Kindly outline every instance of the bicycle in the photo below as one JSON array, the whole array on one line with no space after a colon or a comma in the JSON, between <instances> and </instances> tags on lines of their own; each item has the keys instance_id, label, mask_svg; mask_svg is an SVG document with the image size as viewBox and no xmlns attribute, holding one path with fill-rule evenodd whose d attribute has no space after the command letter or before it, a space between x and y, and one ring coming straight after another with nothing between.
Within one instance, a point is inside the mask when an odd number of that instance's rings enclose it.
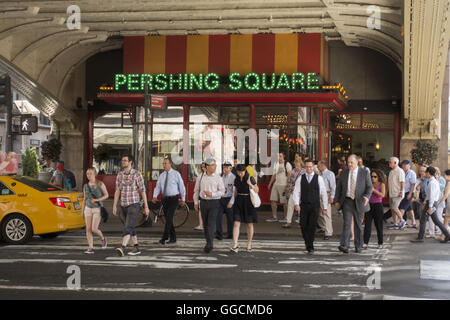
<instances>
[{"instance_id":1,"label":"bicycle","mask_svg":"<svg viewBox=\"0 0 450 320\"><path fill-rule=\"evenodd\" d=\"M147 223L150 220L152 224L157 222L159 218L164 225L166 222L164 216L162 203L156 204L151 203L153 202L148 202L150 213L147 217L145 214L144 208L141 209L137 217L136 222L136 227L140 227ZM178 204L174 214L174 228L178 228L185 224L188 218L189 214L189 208L186 204L182 205ZM119 217L122 223L125 224L125 219L124 214L120 210Z\"/></svg>"}]
</instances>

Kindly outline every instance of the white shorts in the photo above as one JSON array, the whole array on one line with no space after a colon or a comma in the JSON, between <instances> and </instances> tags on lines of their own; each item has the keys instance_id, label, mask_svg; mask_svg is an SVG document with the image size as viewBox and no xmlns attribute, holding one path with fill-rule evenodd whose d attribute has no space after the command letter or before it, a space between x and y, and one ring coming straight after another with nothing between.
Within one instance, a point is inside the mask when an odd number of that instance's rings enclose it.
<instances>
[{"instance_id":1,"label":"white shorts","mask_svg":"<svg viewBox=\"0 0 450 320\"><path fill-rule=\"evenodd\" d=\"M399 208L400 202L401 204L402 198L400 197L393 197L395 198L390 198L390 206L391 210L398 210Z\"/></svg>"},{"instance_id":2,"label":"white shorts","mask_svg":"<svg viewBox=\"0 0 450 320\"><path fill-rule=\"evenodd\" d=\"M93 208L85 207L84 211L84 215L87 217L90 216L99 215L100 217L101 213L100 208Z\"/></svg>"},{"instance_id":3,"label":"white shorts","mask_svg":"<svg viewBox=\"0 0 450 320\"><path fill-rule=\"evenodd\" d=\"M286 194L286 185L273 185L272 188L270 198L271 201L280 201L280 203L285 204L287 203Z\"/></svg>"}]
</instances>

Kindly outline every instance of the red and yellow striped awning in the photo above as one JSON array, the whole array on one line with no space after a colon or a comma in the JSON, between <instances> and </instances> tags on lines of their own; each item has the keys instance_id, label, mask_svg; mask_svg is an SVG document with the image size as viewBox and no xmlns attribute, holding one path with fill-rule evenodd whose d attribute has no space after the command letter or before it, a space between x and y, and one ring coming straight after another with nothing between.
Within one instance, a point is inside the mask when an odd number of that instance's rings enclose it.
<instances>
[{"instance_id":1,"label":"red and yellow striped awning","mask_svg":"<svg viewBox=\"0 0 450 320\"><path fill-rule=\"evenodd\" d=\"M170 74L183 73L204 74L213 72L223 76L236 72L246 74L251 72L260 73L291 73L298 72L307 73L311 72L318 73L328 82L328 46L322 34L255 34L253 35L197 35L175 36L147 36L125 37L124 44L123 73L127 74L136 73L145 73L154 74L161 73Z\"/></svg>"}]
</instances>

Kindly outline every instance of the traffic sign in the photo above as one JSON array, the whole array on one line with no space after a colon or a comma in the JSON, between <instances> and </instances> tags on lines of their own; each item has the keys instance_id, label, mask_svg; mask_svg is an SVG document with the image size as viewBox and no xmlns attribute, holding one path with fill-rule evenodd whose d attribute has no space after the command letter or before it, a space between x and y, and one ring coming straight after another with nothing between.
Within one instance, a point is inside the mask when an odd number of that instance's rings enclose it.
<instances>
[{"instance_id":1,"label":"traffic sign","mask_svg":"<svg viewBox=\"0 0 450 320\"><path fill-rule=\"evenodd\" d=\"M151 107L152 109L156 109L165 110L167 106L167 97L163 96L153 95L151 95Z\"/></svg>"},{"instance_id":2,"label":"traffic sign","mask_svg":"<svg viewBox=\"0 0 450 320\"><path fill-rule=\"evenodd\" d=\"M38 120L36 116L28 115L21 115L20 120L19 134L29 134L34 133L38 131Z\"/></svg>"}]
</instances>

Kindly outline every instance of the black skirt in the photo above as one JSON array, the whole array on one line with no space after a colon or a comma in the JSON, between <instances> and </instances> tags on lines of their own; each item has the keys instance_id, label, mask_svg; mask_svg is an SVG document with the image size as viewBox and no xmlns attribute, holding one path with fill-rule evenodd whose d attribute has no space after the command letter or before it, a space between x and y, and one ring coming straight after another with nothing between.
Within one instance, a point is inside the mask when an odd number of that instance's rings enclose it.
<instances>
[{"instance_id":1,"label":"black skirt","mask_svg":"<svg viewBox=\"0 0 450 320\"><path fill-rule=\"evenodd\" d=\"M237 195L234 204L233 209L234 217L234 221L237 221L247 223L257 223L258 219L256 209L253 205L251 201L250 195L245 196L243 195Z\"/></svg>"}]
</instances>

